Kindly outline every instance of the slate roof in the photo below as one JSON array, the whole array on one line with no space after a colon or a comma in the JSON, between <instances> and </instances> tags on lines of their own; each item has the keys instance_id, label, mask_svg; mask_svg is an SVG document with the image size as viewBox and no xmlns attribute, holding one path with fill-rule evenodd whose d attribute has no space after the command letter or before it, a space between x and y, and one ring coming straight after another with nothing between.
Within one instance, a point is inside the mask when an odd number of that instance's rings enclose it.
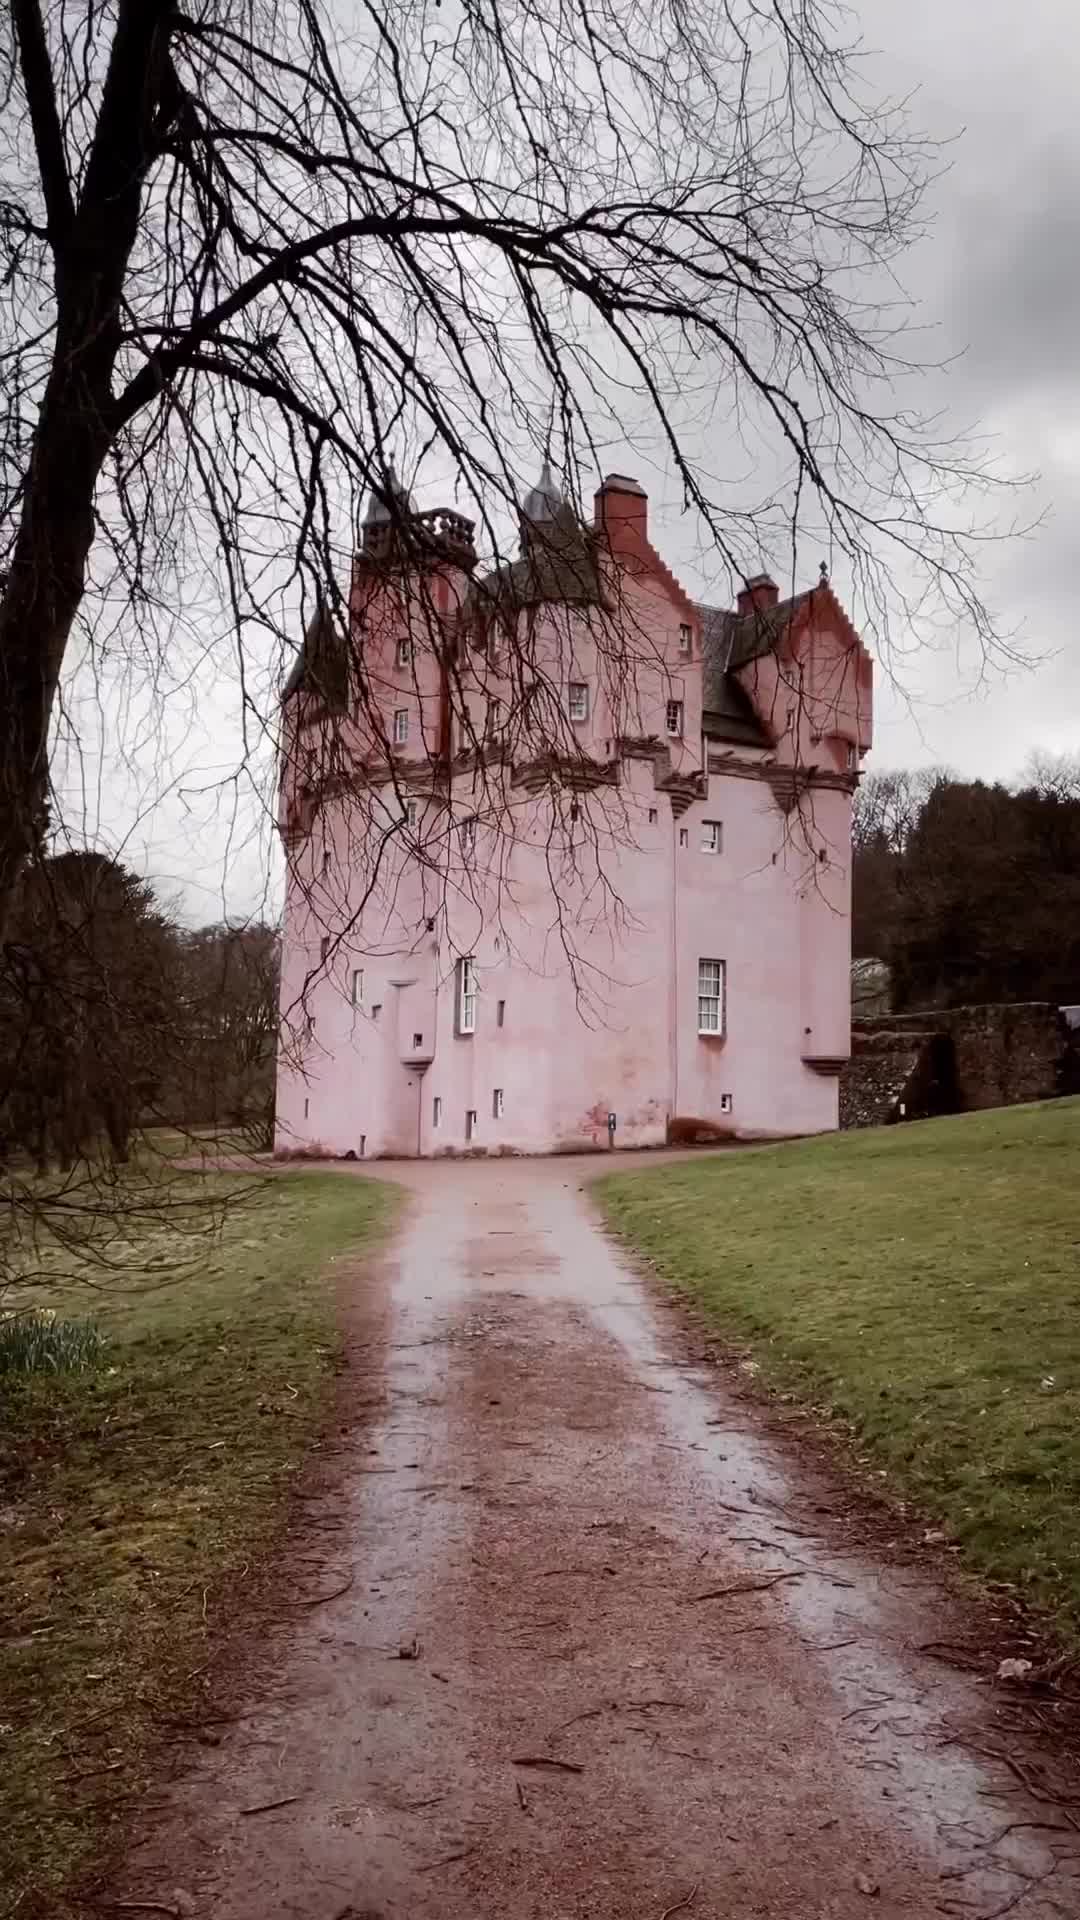
<instances>
[{"instance_id":1,"label":"slate roof","mask_svg":"<svg viewBox=\"0 0 1080 1920\"><path fill-rule=\"evenodd\" d=\"M281 699L283 703L302 687L321 696L327 707L339 709L347 706L349 670L348 649L345 637L320 604L309 623L304 639L282 688Z\"/></svg>"},{"instance_id":2,"label":"slate roof","mask_svg":"<svg viewBox=\"0 0 1080 1920\"><path fill-rule=\"evenodd\" d=\"M554 517L539 521L522 520L522 556L500 567L474 583L469 596L469 608L479 611L486 606L509 617L524 608L553 601L577 605L604 605L604 595L595 539L576 519L568 506L560 506Z\"/></svg>"},{"instance_id":3,"label":"slate roof","mask_svg":"<svg viewBox=\"0 0 1080 1920\"><path fill-rule=\"evenodd\" d=\"M742 616L732 610L697 606L702 622L703 668L702 704L704 730L708 737L739 745L768 746L768 741L751 703L732 670L770 651L801 595L772 608Z\"/></svg>"}]
</instances>

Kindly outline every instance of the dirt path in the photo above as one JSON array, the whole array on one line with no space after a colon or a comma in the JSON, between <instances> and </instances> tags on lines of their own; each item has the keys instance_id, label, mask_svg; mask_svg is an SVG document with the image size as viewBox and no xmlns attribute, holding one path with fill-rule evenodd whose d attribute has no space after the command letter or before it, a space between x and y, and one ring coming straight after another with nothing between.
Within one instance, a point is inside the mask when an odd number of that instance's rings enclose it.
<instances>
[{"instance_id":1,"label":"dirt path","mask_svg":"<svg viewBox=\"0 0 1080 1920\"><path fill-rule=\"evenodd\" d=\"M943 1636L943 1596L918 1573L849 1555L814 1533L822 1490L704 1375L673 1358L642 1285L597 1230L574 1162L508 1162L395 1168L415 1191L411 1218L377 1281L368 1365L382 1394L382 1416L347 1439L340 1486L320 1499L313 1526L326 1551L307 1571L308 1595L343 1593L297 1612L269 1656L251 1709L172 1791L165 1823L133 1854L122 1897L169 1901L176 1886L214 1920L436 1920L636 1920L947 1914L1038 1919L1080 1911L1080 1837L1061 1810L1030 1801L1007 1769L973 1753L990 1710L986 1688L908 1649Z\"/></svg>"}]
</instances>

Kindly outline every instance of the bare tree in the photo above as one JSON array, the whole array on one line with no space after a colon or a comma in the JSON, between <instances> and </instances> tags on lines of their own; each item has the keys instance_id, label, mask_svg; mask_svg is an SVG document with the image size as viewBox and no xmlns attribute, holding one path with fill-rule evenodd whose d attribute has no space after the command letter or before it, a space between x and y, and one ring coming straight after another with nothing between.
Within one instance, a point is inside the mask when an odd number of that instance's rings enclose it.
<instances>
[{"instance_id":1,"label":"bare tree","mask_svg":"<svg viewBox=\"0 0 1080 1920\"><path fill-rule=\"evenodd\" d=\"M13 0L0 31L0 271L4 404L0 443L0 927L34 838L46 789L50 722L71 643L147 650L147 671L162 672L156 621L188 572L212 574L226 613L217 626L245 688L252 634L269 631L288 649L299 610L347 626L342 583L362 493L373 484L392 502L389 454L426 463L501 556L526 450L553 449L575 511L598 445L633 422L671 464L731 576L794 557L806 537L848 557L866 616L886 640L892 579L915 607L962 617L986 643L992 638L973 577L974 539L950 496L974 476L891 392L910 370L891 307L894 261L917 230L929 156L891 104L862 99L838 12L825 0L438 0L89 0L84 7ZM758 496L737 501L692 450L720 432L739 436L765 478ZM561 781L559 738L535 757ZM461 694L456 719L475 731L476 715ZM514 675L521 700L536 674Z\"/></svg>"}]
</instances>

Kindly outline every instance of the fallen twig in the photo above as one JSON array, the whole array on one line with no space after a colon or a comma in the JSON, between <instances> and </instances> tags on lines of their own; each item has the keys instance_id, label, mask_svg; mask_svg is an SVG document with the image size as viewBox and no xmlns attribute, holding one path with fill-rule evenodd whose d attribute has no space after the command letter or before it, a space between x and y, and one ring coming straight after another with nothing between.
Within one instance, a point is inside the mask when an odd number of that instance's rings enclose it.
<instances>
[{"instance_id":1,"label":"fallen twig","mask_svg":"<svg viewBox=\"0 0 1080 1920\"><path fill-rule=\"evenodd\" d=\"M605 1710L604 1704L590 1709L583 1710L556 1726L547 1737L549 1742L571 1726L581 1721L600 1716Z\"/></svg>"},{"instance_id":2,"label":"fallen twig","mask_svg":"<svg viewBox=\"0 0 1080 1920\"><path fill-rule=\"evenodd\" d=\"M148 1912L173 1916L173 1920L179 1920L179 1909L173 1905L158 1901L124 1900L96 1900L92 1903L116 1911L139 1912Z\"/></svg>"},{"instance_id":3,"label":"fallen twig","mask_svg":"<svg viewBox=\"0 0 1080 1920\"><path fill-rule=\"evenodd\" d=\"M707 1590L687 1597L689 1603L764 1591L780 1583L805 1577L803 1571L779 1571L760 1581L738 1584L731 1584Z\"/></svg>"},{"instance_id":4,"label":"fallen twig","mask_svg":"<svg viewBox=\"0 0 1080 1920\"><path fill-rule=\"evenodd\" d=\"M350 1573L347 1580L339 1587L328 1593L311 1598L297 1601L297 1605L305 1607L314 1607L328 1602L342 1595L354 1585L354 1574Z\"/></svg>"},{"instance_id":5,"label":"fallen twig","mask_svg":"<svg viewBox=\"0 0 1080 1920\"><path fill-rule=\"evenodd\" d=\"M298 1794L292 1794L266 1802L257 1804L239 1809L239 1813L245 1817L262 1813L292 1804L300 1800L302 1796Z\"/></svg>"},{"instance_id":6,"label":"fallen twig","mask_svg":"<svg viewBox=\"0 0 1080 1920\"><path fill-rule=\"evenodd\" d=\"M433 1871L462 1860L475 1851L474 1847L469 1847L437 1860L421 1865L417 1868L418 1872Z\"/></svg>"},{"instance_id":7,"label":"fallen twig","mask_svg":"<svg viewBox=\"0 0 1080 1920\"><path fill-rule=\"evenodd\" d=\"M667 1907L661 1916L659 1920L670 1920L670 1916L684 1910L690 1906L696 1898L701 1882L695 1884L688 1894L682 1899Z\"/></svg>"},{"instance_id":8,"label":"fallen twig","mask_svg":"<svg viewBox=\"0 0 1080 1920\"><path fill-rule=\"evenodd\" d=\"M562 1771L577 1774L585 1772L584 1765L548 1756L520 1756L514 1758L512 1762L513 1766Z\"/></svg>"}]
</instances>

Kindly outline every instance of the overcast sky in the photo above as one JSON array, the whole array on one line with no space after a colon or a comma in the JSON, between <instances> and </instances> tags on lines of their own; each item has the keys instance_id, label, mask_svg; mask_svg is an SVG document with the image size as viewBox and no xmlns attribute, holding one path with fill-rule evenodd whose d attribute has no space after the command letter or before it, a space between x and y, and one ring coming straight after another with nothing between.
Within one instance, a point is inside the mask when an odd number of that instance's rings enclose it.
<instances>
[{"instance_id":1,"label":"overcast sky","mask_svg":"<svg viewBox=\"0 0 1080 1920\"><path fill-rule=\"evenodd\" d=\"M1080 552L1080 36L1070 0L861 0L853 8L877 86L912 98L911 117L937 138L953 137L947 174L931 190L932 231L907 262L903 280L936 328L934 355L954 360L939 393L958 428L974 423L1008 471L1040 476L1016 509L1025 521L1043 521L1027 538L987 552L984 593L1005 628L1017 631L1041 663L972 692L977 653L924 658L907 669L902 692L879 680L874 766L944 763L964 774L1011 778L1033 748L1080 751L1080 636L1075 618ZM236 692L226 673L210 686L203 671L197 693L175 706L164 728L145 726L124 767L116 759L122 724L114 708L80 713L79 807L88 837L114 846L192 921L277 907L278 866L265 803L248 781L228 778L237 763ZM667 505L662 485L652 516L653 538L674 564L690 566L696 537ZM72 799L76 767L69 760L65 782Z\"/></svg>"}]
</instances>

